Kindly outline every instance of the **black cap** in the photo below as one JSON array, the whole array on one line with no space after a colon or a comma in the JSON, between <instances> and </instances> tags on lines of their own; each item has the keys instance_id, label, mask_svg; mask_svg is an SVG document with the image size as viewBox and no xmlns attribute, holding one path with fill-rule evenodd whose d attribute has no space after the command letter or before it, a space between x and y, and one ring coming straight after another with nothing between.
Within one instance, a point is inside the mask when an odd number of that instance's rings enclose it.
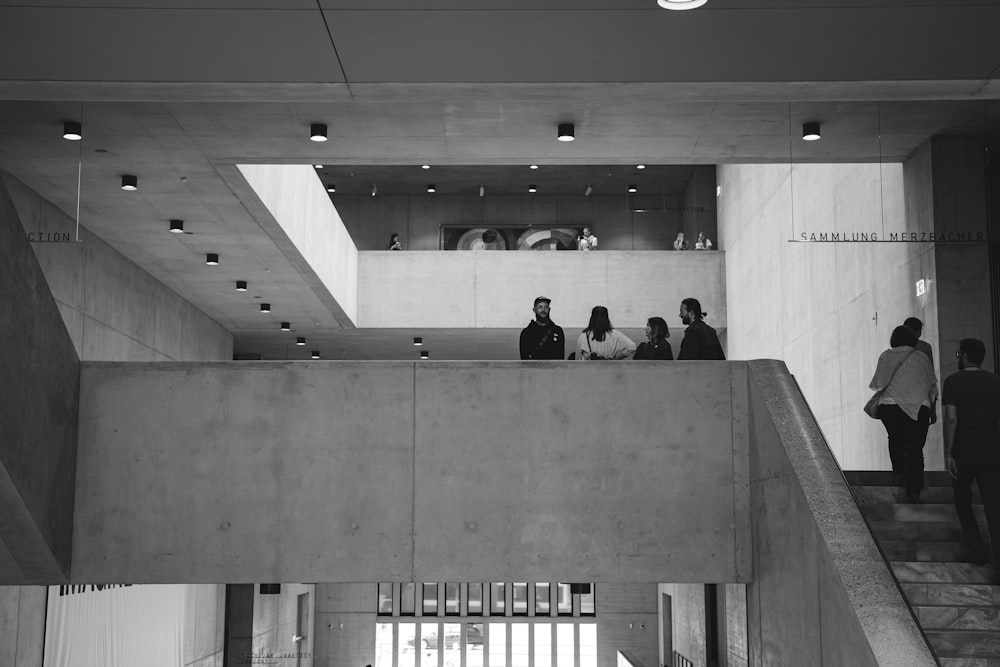
<instances>
[{"instance_id":1,"label":"black cap","mask_svg":"<svg viewBox=\"0 0 1000 667\"><path fill-rule=\"evenodd\" d=\"M551 299L547 297L543 296L539 296L534 300L533 307L537 306L539 302L542 302L551 303Z\"/></svg>"}]
</instances>

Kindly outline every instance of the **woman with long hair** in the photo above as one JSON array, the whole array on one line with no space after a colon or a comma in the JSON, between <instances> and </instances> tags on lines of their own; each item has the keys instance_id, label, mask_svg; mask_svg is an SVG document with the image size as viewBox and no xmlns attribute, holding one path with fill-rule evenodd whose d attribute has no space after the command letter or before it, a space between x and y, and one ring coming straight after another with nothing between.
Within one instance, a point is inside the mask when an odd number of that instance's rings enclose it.
<instances>
[{"instance_id":1,"label":"woman with long hair","mask_svg":"<svg viewBox=\"0 0 1000 667\"><path fill-rule=\"evenodd\" d=\"M607 308L603 306L595 306L592 310L588 326L578 335L576 360L599 360L606 359L617 360L631 357L635 353L636 347L635 343L626 336L612 327Z\"/></svg>"},{"instance_id":2,"label":"woman with long hair","mask_svg":"<svg viewBox=\"0 0 1000 667\"><path fill-rule=\"evenodd\" d=\"M632 359L639 360L673 360L672 348L667 340L670 335L665 319L655 316L648 319L646 329L647 341L639 344Z\"/></svg>"},{"instance_id":3,"label":"woman with long hair","mask_svg":"<svg viewBox=\"0 0 1000 667\"><path fill-rule=\"evenodd\" d=\"M923 484L924 461L923 450L937 400L938 390L933 368L926 355L914 352L918 336L904 325L894 329L890 339L890 347L880 355L870 388L881 392L878 403L878 417L887 432L889 456L896 481L905 487L907 502L918 503Z\"/></svg>"}]
</instances>

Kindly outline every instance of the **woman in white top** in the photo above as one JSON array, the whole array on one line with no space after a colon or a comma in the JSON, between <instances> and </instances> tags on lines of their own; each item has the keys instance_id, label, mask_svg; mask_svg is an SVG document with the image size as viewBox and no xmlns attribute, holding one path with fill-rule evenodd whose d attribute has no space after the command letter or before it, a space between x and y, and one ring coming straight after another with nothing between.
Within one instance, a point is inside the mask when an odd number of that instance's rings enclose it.
<instances>
[{"instance_id":1,"label":"woman in white top","mask_svg":"<svg viewBox=\"0 0 1000 667\"><path fill-rule=\"evenodd\" d=\"M603 359L618 360L632 357L636 349L636 344L622 333L614 329L610 321L607 308L603 306L595 306L592 311L588 327L578 335L576 360L598 360Z\"/></svg>"},{"instance_id":2,"label":"woman in white top","mask_svg":"<svg viewBox=\"0 0 1000 667\"><path fill-rule=\"evenodd\" d=\"M893 472L898 482L905 487L907 502L920 503L919 495L923 485L924 458L923 452L929 425L936 420L936 403L938 392L934 370L926 355L914 352L918 336L906 326L899 326L892 332L889 348L880 355L875 373L870 384L871 389L882 392L879 399L878 416L887 433L889 454Z\"/></svg>"}]
</instances>

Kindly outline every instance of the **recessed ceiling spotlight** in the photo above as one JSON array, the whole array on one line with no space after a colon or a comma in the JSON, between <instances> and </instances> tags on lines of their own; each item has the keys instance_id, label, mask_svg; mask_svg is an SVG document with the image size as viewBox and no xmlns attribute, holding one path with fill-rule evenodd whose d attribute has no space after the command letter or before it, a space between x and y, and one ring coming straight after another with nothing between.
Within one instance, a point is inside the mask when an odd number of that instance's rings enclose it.
<instances>
[{"instance_id":1,"label":"recessed ceiling spotlight","mask_svg":"<svg viewBox=\"0 0 1000 667\"><path fill-rule=\"evenodd\" d=\"M575 140L575 129L573 123L560 123L558 126L558 141L570 142Z\"/></svg>"},{"instance_id":2,"label":"recessed ceiling spotlight","mask_svg":"<svg viewBox=\"0 0 1000 667\"><path fill-rule=\"evenodd\" d=\"M537 189L536 185L532 184L528 186L528 192L531 193L536 193Z\"/></svg>"},{"instance_id":3,"label":"recessed ceiling spotlight","mask_svg":"<svg viewBox=\"0 0 1000 667\"><path fill-rule=\"evenodd\" d=\"M170 219L169 222L169 231L172 233L180 234L184 232L184 224L183 220L177 219Z\"/></svg>"},{"instance_id":4,"label":"recessed ceiling spotlight","mask_svg":"<svg viewBox=\"0 0 1000 667\"><path fill-rule=\"evenodd\" d=\"M422 351L421 350L420 355L421 360L425 360L429 359L429 351Z\"/></svg>"},{"instance_id":5,"label":"recessed ceiling spotlight","mask_svg":"<svg viewBox=\"0 0 1000 667\"><path fill-rule=\"evenodd\" d=\"M282 331L286 331L284 332L290 331L290 322L281 322L280 329Z\"/></svg>"},{"instance_id":6,"label":"recessed ceiling spotlight","mask_svg":"<svg viewBox=\"0 0 1000 667\"><path fill-rule=\"evenodd\" d=\"M138 189L138 181L137 176L133 175L121 175L121 189L127 191L134 191Z\"/></svg>"},{"instance_id":7,"label":"recessed ceiling spotlight","mask_svg":"<svg viewBox=\"0 0 1000 667\"><path fill-rule=\"evenodd\" d=\"M531 164L530 166L529 164L529 168L534 170L539 168L539 165L535 164Z\"/></svg>"},{"instance_id":8,"label":"recessed ceiling spotlight","mask_svg":"<svg viewBox=\"0 0 1000 667\"><path fill-rule=\"evenodd\" d=\"M413 345L416 346L422 346L423 344L422 337L414 337L413 340Z\"/></svg>"},{"instance_id":9,"label":"recessed ceiling spotlight","mask_svg":"<svg viewBox=\"0 0 1000 667\"><path fill-rule=\"evenodd\" d=\"M633 194L637 192L637 186L633 184L629 184L627 188L628 193L633 193Z\"/></svg>"},{"instance_id":10,"label":"recessed ceiling spotlight","mask_svg":"<svg viewBox=\"0 0 1000 667\"><path fill-rule=\"evenodd\" d=\"M424 164L420 167L425 170L432 168L431 167L431 165L427 164Z\"/></svg>"},{"instance_id":11,"label":"recessed ceiling spotlight","mask_svg":"<svg viewBox=\"0 0 1000 667\"><path fill-rule=\"evenodd\" d=\"M806 141L815 141L821 139L820 130L820 124L817 122L805 122L802 127L802 138Z\"/></svg>"},{"instance_id":12,"label":"recessed ceiling spotlight","mask_svg":"<svg viewBox=\"0 0 1000 667\"><path fill-rule=\"evenodd\" d=\"M636 164L636 169L641 170L645 169L646 167L646 165L642 164L638 164L637 166Z\"/></svg>"},{"instance_id":13,"label":"recessed ceiling spotlight","mask_svg":"<svg viewBox=\"0 0 1000 667\"><path fill-rule=\"evenodd\" d=\"M485 186L481 185L479 187L479 196L484 198L485 194Z\"/></svg>"},{"instance_id":14,"label":"recessed ceiling spotlight","mask_svg":"<svg viewBox=\"0 0 1000 667\"><path fill-rule=\"evenodd\" d=\"M436 193L436 188L434 184L428 184L426 190L427 193Z\"/></svg>"},{"instance_id":15,"label":"recessed ceiling spotlight","mask_svg":"<svg viewBox=\"0 0 1000 667\"><path fill-rule=\"evenodd\" d=\"M313 350L311 354L311 358L314 359L320 359L320 351L316 350Z\"/></svg>"},{"instance_id":16,"label":"recessed ceiling spotlight","mask_svg":"<svg viewBox=\"0 0 1000 667\"><path fill-rule=\"evenodd\" d=\"M63 138L72 141L78 141L82 139L82 127L81 123L73 121L66 121L64 124Z\"/></svg>"},{"instance_id":17,"label":"recessed ceiling spotlight","mask_svg":"<svg viewBox=\"0 0 1000 667\"><path fill-rule=\"evenodd\" d=\"M237 280L236 283L236 291L241 292L247 291L247 281L243 280Z\"/></svg>"},{"instance_id":18,"label":"recessed ceiling spotlight","mask_svg":"<svg viewBox=\"0 0 1000 667\"><path fill-rule=\"evenodd\" d=\"M305 346L306 342L306 341L305 337L297 337L296 341L296 345L299 346Z\"/></svg>"},{"instance_id":19,"label":"recessed ceiling spotlight","mask_svg":"<svg viewBox=\"0 0 1000 667\"><path fill-rule=\"evenodd\" d=\"M316 169L321 169L325 166L321 164L315 164L312 166Z\"/></svg>"},{"instance_id":20,"label":"recessed ceiling spotlight","mask_svg":"<svg viewBox=\"0 0 1000 667\"><path fill-rule=\"evenodd\" d=\"M315 123L311 124L310 135L310 139L315 142L323 142L327 141L327 124Z\"/></svg>"},{"instance_id":21,"label":"recessed ceiling spotlight","mask_svg":"<svg viewBox=\"0 0 1000 667\"><path fill-rule=\"evenodd\" d=\"M208 253L206 256L206 264L210 266L217 266L219 263L219 254L215 253Z\"/></svg>"},{"instance_id":22,"label":"recessed ceiling spotlight","mask_svg":"<svg viewBox=\"0 0 1000 667\"><path fill-rule=\"evenodd\" d=\"M328 193L334 193L336 192L336 188L334 184L328 184L326 189Z\"/></svg>"},{"instance_id":23,"label":"recessed ceiling spotlight","mask_svg":"<svg viewBox=\"0 0 1000 667\"><path fill-rule=\"evenodd\" d=\"M589 196L591 195L593 190L591 185L588 184L588 185L585 191L585 196Z\"/></svg>"},{"instance_id":24,"label":"recessed ceiling spotlight","mask_svg":"<svg viewBox=\"0 0 1000 667\"><path fill-rule=\"evenodd\" d=\"M263 313L270 313L271 311L270 304L268 303L261 303L260 306L260 312Z\"/></svg>"},{"instance_id":25,"label":"recessed ceiling spotlight","mask_svg":"<svg viewBox=\"0 0 1000 667\"><path fill-rule=\"evenodd\" d=\"M685 10L698 8L706 4L707 0L657 0L657 4L662 8L673 10Z\"/></svg>"},{"instance_id":26,"label":"recessed ceiling spotlight","mask_svg":"<svg viewBox=\"0 0 1000 667\"><path fill-rule=\"evenodd\" d=\"M371 196L374 197L377 195L377 185L375 185L373 184L371 192Z\"/></svg>"}]
</instances>

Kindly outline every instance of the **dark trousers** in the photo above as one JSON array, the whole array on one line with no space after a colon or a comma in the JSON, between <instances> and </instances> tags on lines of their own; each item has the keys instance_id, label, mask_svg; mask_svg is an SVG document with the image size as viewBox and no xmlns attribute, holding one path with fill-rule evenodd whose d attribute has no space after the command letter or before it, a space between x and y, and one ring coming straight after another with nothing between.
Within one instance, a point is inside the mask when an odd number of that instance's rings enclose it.
<instances>
[{"instance_id":1,"label":"dark trousers","mask_svg":"<svg viewBox=\"0 0 1000 667\"><path fill-rule=\"evenodd\" d=\"M918 495L922 489L924 465L923 451L929 426L930 410L926 405L921 407L916 421L912 420L898 405L880 405L879 410L879 417L888 435L888 446L893 474L902 475L907 495Z\"/></svg>"},{"instance_id":2,"label":"dark trousers","mask_svg":"<svg viewBox=\"0 0 1000 667\"><path fill-rule=\"evenodd\" d=\"M986 454L982 451L973 451L956 456L957 477L953 482L955 508L959 518L965 541L974 548L980 548L983 543L978 524L972 508L972 481L976 482L983 502L987 526L994 552L993 561L997 562L1000 555L1000 460L995 453Z\"/></svg>"}]
</instances>

